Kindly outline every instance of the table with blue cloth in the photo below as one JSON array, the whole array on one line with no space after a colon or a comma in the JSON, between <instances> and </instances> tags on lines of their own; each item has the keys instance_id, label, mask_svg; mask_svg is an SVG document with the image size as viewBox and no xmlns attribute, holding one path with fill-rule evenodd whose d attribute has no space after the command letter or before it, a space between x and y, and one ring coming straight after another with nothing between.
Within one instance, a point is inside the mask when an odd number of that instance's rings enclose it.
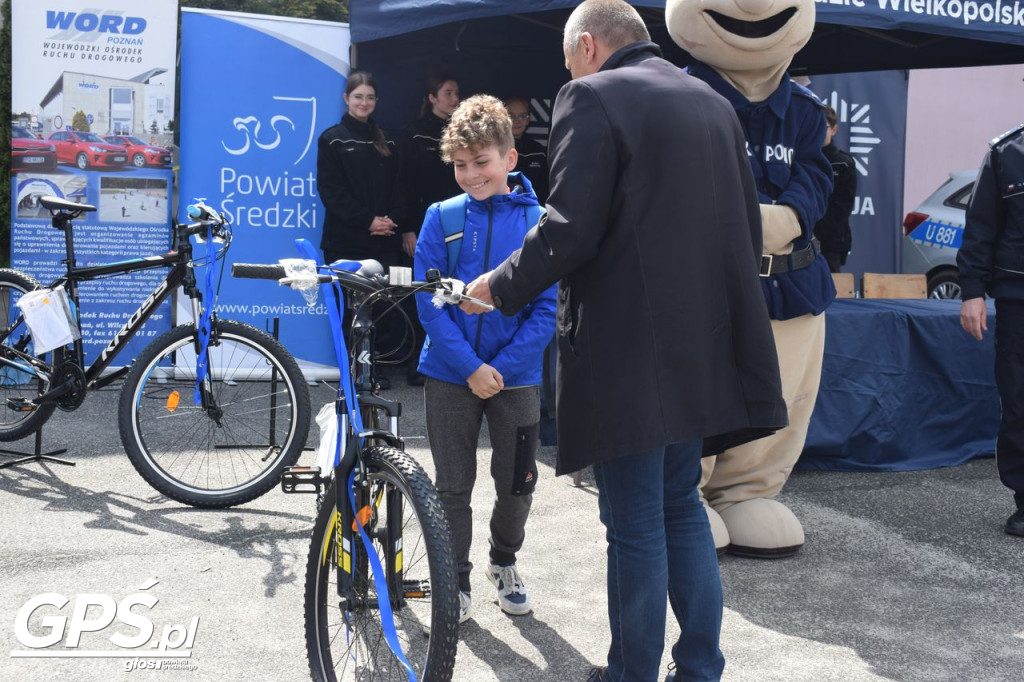
<instances>
[{"instance_id":1,"label":"table with blue cloth","mask_svg":"<svg viewBox=\"0 0 1024 682\"><path fill-rule=\"evenodd\" d=\"M877 471L907 471L962 464L972 458L993 454L999 419L999 401L994 378L994 308L989 304L988 329L980 343L964 332L959 323L960 301L926 300L838 299L826 311L826 341L821 383L803 454L796 468L809 469Z\"/></svg>"}]
</instances>

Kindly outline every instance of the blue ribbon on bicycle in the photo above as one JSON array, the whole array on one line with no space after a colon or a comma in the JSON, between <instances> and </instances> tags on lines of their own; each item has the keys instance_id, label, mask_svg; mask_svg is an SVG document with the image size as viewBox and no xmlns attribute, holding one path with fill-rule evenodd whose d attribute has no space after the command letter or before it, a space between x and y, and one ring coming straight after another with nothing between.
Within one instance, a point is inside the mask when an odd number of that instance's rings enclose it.
<instances>
[{"instance_id":1,"label":"blue ribbon on bicycle","mask_svg":"<svg viewBox=\"0 0 1024 682\"><path fill-rule=\"evenodd\" d=\"M213 242L212 223L208 222L206 236L207 242L208 262L202 291L203 311L198 322L197 335L199 346L197 351L196 370L196 381L194 397L194 405L201 405L201 387L206 378L208 371L208 357L207 353L211 330L211 317L214 306L213 299L213 273L214 265L217 259L217 251Z\"/></svg>"},{"instance_id":2,"label":"blue ribbon on bicycle","mask_svg":"<svg viewBox=\"0 0 1024 682\"><path fill-rule=\"evenodd\" d=\"M398 636L388 590L385 571L359 519L353 492L355 468L350 473L348 482L348 495L361 540L364 546L377 592L378 611L385 640L396 659L402 664L408 673L410 682L417 682L417 676L404 654ZM326 283L320 285L323 293L331 324L335 350L341 376L339 388L339 398L344 390L350 398L346 403L354 433L363 432L361 415L349 366L347 346L344 339L339 303L344 304L344 296L338 283ZM297 239L295 243L300 255L321 265L318 252L309 240ZM357 270L360 264L347 262L332 265L333 269ZM339 415L339 437L336 441L335 466L339 464L341 423Z\"/></svg>"}]
</instances>

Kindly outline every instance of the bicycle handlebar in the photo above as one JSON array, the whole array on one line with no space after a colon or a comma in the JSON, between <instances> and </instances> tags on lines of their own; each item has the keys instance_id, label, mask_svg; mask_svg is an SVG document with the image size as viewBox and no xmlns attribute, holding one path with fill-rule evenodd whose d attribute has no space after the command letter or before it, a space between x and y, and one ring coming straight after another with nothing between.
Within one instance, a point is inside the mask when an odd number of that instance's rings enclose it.
<instances>
[{"instance_id":1,"label":"bicycle handlebar","mask_svg":"<svg viewBox=\"0 0 1024 682\"><path fill-rule=\"evenodd\" d=\"M388 285L377 279L345 271L335 271L334 275L318 274L318 283L337 281L344 287L363 292L371 292L386 289L401 291L444 293L455 296L451 303L469 302L493 311L493 306L462 294L454 295L450 283L444 280L421 282L414 281L401 285ZM277 280L282 284L289 284L284 266L273 264L233 263L231 276L239 278Z\"/></svg>"}]
</instances>

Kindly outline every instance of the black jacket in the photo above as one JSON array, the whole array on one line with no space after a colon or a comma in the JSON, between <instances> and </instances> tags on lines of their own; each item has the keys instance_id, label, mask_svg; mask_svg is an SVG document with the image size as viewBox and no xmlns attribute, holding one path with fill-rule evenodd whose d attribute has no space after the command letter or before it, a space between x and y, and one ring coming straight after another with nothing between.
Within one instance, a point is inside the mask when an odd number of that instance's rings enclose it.
<instances>
[{"instance_id":1,"label":"black jacket","mask_svg":"<svg viewBox=\"0 0 1024 682\"><path fill-rule=\"evenodd\" d=\"M981 167L966 214L966 220L962 243L957 256L963 300L989 295L995 299L1024 300L1024 125L993 141Z\"/></svg>"},{"instance_id":2,"label":"black jacket","mask_svg":"<svg viewBox=\"0 0 1024 682\"><path fill-rule=\"evenodd\" d=\"M840 263L845 264L847 255L850 250L852 241L849 218L854 206L857 186L857 173L854 160L848 153L838 148L833 142L822 149L832 167L833 177L833 189L829 199L825 214L814 228L814 235L819 239L823 253L840 254Z\"/></svg>"},{"instance_id":3,"label":"black jacket","mask_svg":"<svg viewBox=\"0 0 1024 682\"><path fill-rule=\"evenodd\" d=\"M760 213L744 137L732 106L707 86L663 59L655 44L643 41L624 47L609 58L600 72L565 84L555 102L549 152L552 185L546 222L528 233L523 246L493 272L489 282L495 303L506 315L520 309L553 282L560 279L558 336L559 358L557 390L558 474L570 472L598 462L696 438L704 438L706 455L769 434L788 423L773 338L758 275L761 246Z\"/></svg>"},{"instance_id":4,"label":"black jacket","mask_svg":"<svg viewBox=\"0 0 1024 682\"><path fill-rule=\"evenodd\" d=\"M394 142L387 137L392 156L384 157L373 146L374 132L377 127L372 118L365 124L346 114L340 123L323 132L318 141L317 172L317 189L326 210L321 245L322 251L340 254L347 258L373 258L385 253L394 253L401 249L401 230L406 224L401 188L398 182L399 163ZM369 228L374 216L388 216L400 226L393 237L371 236Z\"/></svg>"},{"instance_id":5,"label":"black jacket","mask_svg":"<svg viewBox=\"0 0 1024 682\"><path fill-rule=\"evenodd\" d=\"M540 203L546 203L549 191L547 154L546 150L540 143L524 134L514 143L518 154L517 164L514 170L520 172L528 178Z\"/></svg>"},{"instance_id":6,"label":"black jacket","mask_svg":"<svg viewBox=\"0 0 1024 682\"><path fill-rule=\"evenodd\" d=\"M432 113L428 113L412 123L405 129L402 139L401 154L402 162L401 179L407 202L405 216L418 235L427 209L433 203L461 194L462 190L455 181L453 168L442 161L440 154L440 140L447 122Z\"/></svg>"}]
</instances>

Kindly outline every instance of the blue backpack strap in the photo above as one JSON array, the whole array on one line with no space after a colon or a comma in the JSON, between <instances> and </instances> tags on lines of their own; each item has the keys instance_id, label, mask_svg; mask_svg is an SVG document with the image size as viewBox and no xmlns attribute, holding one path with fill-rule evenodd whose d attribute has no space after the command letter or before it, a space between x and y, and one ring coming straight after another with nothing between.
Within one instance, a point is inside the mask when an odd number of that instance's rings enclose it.
<instances>
[{"instance_id":1,"label":"blue backpack strap","mask_svg":"<svg viewBox=\"0 0 1024 682\"><path fill-rule=\"evenodd\" d=\"M439 215L447 249L447 267L444 274L448 277L454 276L459 256L465 225L468 202L468 195L464 193L440 202L439 207Z\"/></svg>"}]
</instances>

